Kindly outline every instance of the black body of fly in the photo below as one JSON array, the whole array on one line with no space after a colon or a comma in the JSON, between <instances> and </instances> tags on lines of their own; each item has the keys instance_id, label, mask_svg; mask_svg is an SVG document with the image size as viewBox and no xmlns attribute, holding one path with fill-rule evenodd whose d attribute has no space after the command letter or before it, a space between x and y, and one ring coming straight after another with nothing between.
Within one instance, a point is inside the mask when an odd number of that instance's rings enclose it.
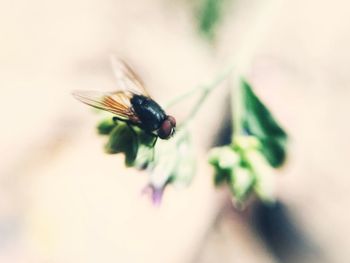
<instances>
[{"instance_id":1,"label":"black body of fly","mask_svg":"<svg viewBox=\"0 0 350 263\"><path fill-rule=\"evenodd\" d=\"M160 106L160 105L150 98L142 95L134 95L131 99L130 101L132 105L134 111L141 121L142 125L143 128L148 131L151 132L159 129L162 124L166 118L167 116L164 111Z\"/></svg>"}]
</instances>

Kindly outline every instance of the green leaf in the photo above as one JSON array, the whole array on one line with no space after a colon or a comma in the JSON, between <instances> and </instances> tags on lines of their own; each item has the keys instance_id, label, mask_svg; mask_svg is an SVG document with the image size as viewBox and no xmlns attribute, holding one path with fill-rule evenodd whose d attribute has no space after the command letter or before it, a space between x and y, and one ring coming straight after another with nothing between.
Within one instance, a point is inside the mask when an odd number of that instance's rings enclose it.
<instances>
[{"instance_id":1,"label":"green leaf","mask_svg":"<svg viewBox=\"0 0 350 263\"><path fill-rule=\"evenodd\" d=\"M107 118L109 119L105 119L100 122L97 127L98 133L102 135L106 135L110 134L113 129L117 124L112 118Z\"/></svg>"},{"instance_id":2,"label":"green leaf","mask_svg":"<svg viewBox=\"0 0 350 263\"><path fill-rule=\"evenodd\" d=\"M116 153L125 153L125 164L128 166L132 166L136 158L137 153L138 149L138 140L136 136L135 132L132 131L130 127L123 123L121 123L115 127L110 134L109 140L106 146L106 151L111 154Z\"/></svg>"},{"instance_id":3,"label":"green leaf","mask_svg":"<svg viewBox=\"0 0 350 263\"><path fill-rule=\"evenodd\" d=\"M278 167L282 165L286 156L286 147L287 135L275 119L267 108L254 93L250 85L246 80L242 79L241 84L242 99L244 104L242 123L242 125L249 135L253 135L259 138L262 145L261 150L272 167Z\"/></svg>"},{"instance_id":4,"label":"green leaf","mask_svg":"<svg viewBox=\"0 0 350 263\"><path fill-rule=\"evenodd\" d=\"M278 139L278 138L274 140L265 140L263 139L261 140L262 146L261 150L264 155L268 161L273 167L277 167L281 166L284 162L286 158L286 139L282 139L282 138Z\"/></svg>"}]
</instances>

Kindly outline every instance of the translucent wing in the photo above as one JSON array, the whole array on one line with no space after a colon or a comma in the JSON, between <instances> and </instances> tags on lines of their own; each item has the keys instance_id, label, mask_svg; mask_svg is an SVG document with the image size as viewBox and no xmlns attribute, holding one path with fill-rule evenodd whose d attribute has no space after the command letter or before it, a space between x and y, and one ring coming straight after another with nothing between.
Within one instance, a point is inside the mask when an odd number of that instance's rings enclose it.
<instances>
[{"instance_id":1,"label":"translucent wing","mask_svg":"<svg viewBox=\"0 0 350 263\"><path fill-rule=\"evenodd\" d=\"M120 59L117 59L113 56L111 56L111 62L113 70L115 76L117 81L117 85L118 89L122 89L121 90L130 92L134 94L148 96L146 97L150 97L144 86L143 82L140 78L127 63Z\"/></svg>"},{"instance_id":2,"label":"translucent wing","mask_svg":"<svg viewBox=\"0 0 350 263\"><path fill-rule=\"evenodd\" d=\"M73 91L73 96L80 101L86 104L95 108L110 112L114 114L118 117L124 120L129 120L134 123L137 124L141 123L139 119L132 109L130 101L132 94L128 92L119 91L111 93L106 93L95 91Z\"/></svg>"}]
</instances>

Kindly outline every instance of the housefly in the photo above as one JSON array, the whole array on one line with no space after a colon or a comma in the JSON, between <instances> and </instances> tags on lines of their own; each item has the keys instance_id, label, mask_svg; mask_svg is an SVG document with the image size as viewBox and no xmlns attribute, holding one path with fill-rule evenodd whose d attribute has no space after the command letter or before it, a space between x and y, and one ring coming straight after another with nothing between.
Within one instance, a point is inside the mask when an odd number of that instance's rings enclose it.
<instances>
[{"instance_id":1,"label":"housefly","mask_svg":"<svg viewBox=\"0 0 350 263\"><path fill-rule=\"evenodd\" d=\"M107 111L115 115L112 119L123 121L129 124L137 126L146 132L162 139L168 139L175 133L176 121L174 117L167 115L160 105L150 97L141 80L131 67L121 60L112 59L112 64L117 81L117 83L119 90L112 92L84 91L77 91L73 93L73 96L80 101L88 105L101 110Z\"/></svg>"}]
</instances>

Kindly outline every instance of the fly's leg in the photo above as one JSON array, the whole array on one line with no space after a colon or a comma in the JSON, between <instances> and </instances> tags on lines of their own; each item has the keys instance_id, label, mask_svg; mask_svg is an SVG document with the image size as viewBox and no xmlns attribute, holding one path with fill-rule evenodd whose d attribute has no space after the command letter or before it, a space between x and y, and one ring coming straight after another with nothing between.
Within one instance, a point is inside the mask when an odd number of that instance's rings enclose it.
<instances>
[{"instance_id":1,"label":"fly's leg","mask_svg":"<svg viewBox=\"0 0 350 263\"><path fill-rule=\"evenodd\" d=\"M121 121L125 123L126 123L133 135L136 139L138 144L140 143L139 137L137 133L134 129L134 124L128 120L122 119L116 116L114 116L113 119L114 122ZM154 140L150 148L152 149L152 161L154 161L155 157L155 152L154 148L158 139L158 136L150 132L145 132L150 136L154 138Z\"/></svg>"},{"instance_id":2,"label":"fly's leg","mask_svg":"<svg viewBox=\"0 0 350 263\"><path fill-rule=\"evenodd\" d=\"M116 116L113 116L112 120L115 122L120 121L122 122L131 124L128 120L120 118Z\"/></svg>"},{"instance_id":3,"label":"fly's leg","mask_svg":"<svg viewBox=\"0 0 350 263\"><path fill-rule=\"evenodd\" d=\"M134 129L132 124L130 122L126 121L126 123L129 128L135 137L139 146L140 143L140 139L137 133ZM154 147L158 138L158 137L151 133L151 134L148 135L152 135L150 136L155 137L154 142L153 142L151 147L152 155L150 162L153 162L155 159L155 151ZM146 168L148 164L147 164L145 168Z\"/></svg>"},{"instance_id":4,"label":"fly's leg","mask_svg":"<svg viewBox=\"0 0 350 263\"><path fill-rule=\"evenodd\" d=\"M153 143L152 144L152 163L155 159L155 146L158 139L158 136L155 136L155 139Z\"/></svg>"},{"instance_id":5,"label":"fly's leg","mask_svg":"<svg viewBox=\"0 0 350 263\"><path fill-rule=\"evenodd\" d=\"M120 121L126 123L132 133L134 137L138 140L138 137L136 132L133 128L133 124L128 120L120 118L116 116L113 116L112 120L116 123L118 121ZM139 144L139 141L138 142Z\"/></svg>"},{"instance_id":6,"label":"fly's leg","mask_svg":"<svg viewBox=\"0 0 350 263\"><path fill-rule=\"evenodd\" d=\"M139 145L139 140L136 132L133 127L131 123L127 121L124 121L127 125L131 131L134 137L137 139Z\"/></svg>"},{"instance_id":7,"label":"fly's leg","mask_svg":"<svg viewBox=\"0 0 350 263\"><path fill-rule=\"evenodd\" d=\"M118 121L120 121L126 123L129 128L135 137L138 138L136 131L133 129L133 125L131 121L117 117L118 116L115 116L111 119L116 123Z\"/></svg>"},{"instance_id":8,"label":"fly's leg","mask_svg":"<svg viewBox=\"0 0 350 263\"><path fill-rule=\"evenodd\" d=\"M151 146L149 147L154 148L158 139L158 136L151 132L145 132L147 135L154 138L154 141L153 141Z\"/></svg>"},{"instance_id":9,"label":"fly's leg","mask_svg":"<svg viewBox=\"0 0 350 263\"><path fill-rule=\"evenodd\" d=\"M155 139L153 143L152 144L152 148L154 148L158 139L158 136L155 136ZM153 136L154 136L154 135L153 134Z\"/></svg>"},{"instance_id":10,"label":"fly's leg","mask_svg":"<svg viewBox=\"0 0 350 263\"><path fill-rule=\"evenodd\" d=\"M119 118L120 117L114 116L113 119L114 122L121 121L127 124L127 125L135 137L138 139L137 133L136 132L133 127L134 125L131 121ZM151 147L153 148L155 145L157 141L158 138L159 137L154 134L150 132L147 132L145 133L154 138L154 140Z\"/></svg>"}]
</instances>

